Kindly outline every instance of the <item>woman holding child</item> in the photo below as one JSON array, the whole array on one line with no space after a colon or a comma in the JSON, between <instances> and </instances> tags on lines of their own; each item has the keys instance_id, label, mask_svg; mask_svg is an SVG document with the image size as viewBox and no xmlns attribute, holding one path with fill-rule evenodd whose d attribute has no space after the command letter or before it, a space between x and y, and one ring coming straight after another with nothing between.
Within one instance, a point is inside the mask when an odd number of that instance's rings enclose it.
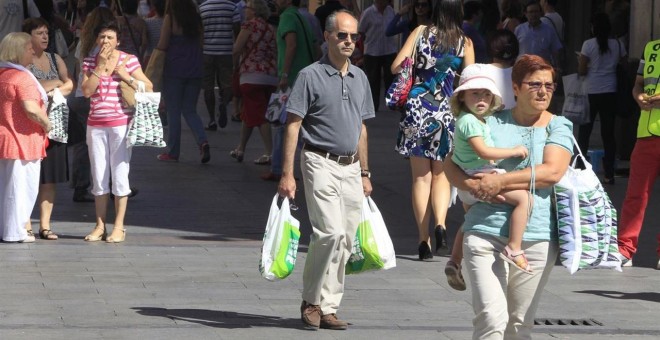
<instances>
[{"instance_id":1,"label":"woman holding child","mask_svg":"<svg viewBox=\"0 0 660 340\"><path fill-rule=\"evenodd\" d=\"M523 55L515 64L512 71L513 91L517 98L517 104L513 109L502 111L485 119L490 131L494 146L498 148L512 148L521 144L530 152L527 158L514 157L503 160L497 165L507 172L503 174L481 174L469 177L450 158L445 161L445 169L449 181L460 189L468 191L480 200L473 205L465 215L463 248L464 262L473 295L472 303L475 314L473 339L504 338L530 339L534 317L541 295L557 256L556 217L552 214L551 203L552 186L559 181L567 169L572 153L572 124L562 117L555 116L547 110L555 88L553 68L539 56ZM522 249L529 265L534 269L531 274L521 270L513 269L501 254L509 241L509 224L513 206L498 201L502 194L514 190L527 190L533 195L533 204L526 228L522 238Z\"/></svg>"}]
</instances>

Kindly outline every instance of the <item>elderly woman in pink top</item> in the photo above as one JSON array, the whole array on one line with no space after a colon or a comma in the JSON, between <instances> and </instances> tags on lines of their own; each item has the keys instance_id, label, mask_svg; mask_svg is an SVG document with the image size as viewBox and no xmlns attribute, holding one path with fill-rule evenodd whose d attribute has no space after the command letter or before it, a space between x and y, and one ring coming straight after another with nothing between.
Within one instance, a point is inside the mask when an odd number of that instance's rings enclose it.
<instances>
[{"instance_id":1,"label":"elderly woman in pink top","mask_svg":"<svg viewBox=\"0 0 660 340\"><path fill-rule=\"evenodd\" d=\"M45 105L48 100L44 90L34 76L26 68L32 61L33 50L30 35L23 33L9 33L0 43L0 234L4 242L34 242L35 237L27 232L25 227L29 220L38 194L41 159L46 156L45 148L46 134L52 128L46 114Z\"/></svg>"},{"instance_id":2,"label":"elderly woman in pink top","mask_svg":"<svg viewBox=\"0 0 660 340\"><path fill-rule=\"evenodd\" d=\"M119 28L115 22L101 24L95 31L99 52L96 56L85 58L83 62L83 75L82 90L84 96L90 98L90 112L87 124L87 141L92 171L92 179L93 187L91 193L95 196L96 212L96 225L92 232L85 237L85 241L99 241L105 239L109 243L116 243L125 241L124 220L128 198L131 191L128 178L132 148L127 147L126 138L128 127L133 111L122 103L120 82L124 81L136 90L139 82L144 82L147 91L152 91L152 84L144 74L136 57L116 49L119 43ZM106 218L108 199L111 190L115 197L115 220L113 232L106 239ZM110 185L110 176L112 176L112 189Z\"/></svg>"}]
</instances>

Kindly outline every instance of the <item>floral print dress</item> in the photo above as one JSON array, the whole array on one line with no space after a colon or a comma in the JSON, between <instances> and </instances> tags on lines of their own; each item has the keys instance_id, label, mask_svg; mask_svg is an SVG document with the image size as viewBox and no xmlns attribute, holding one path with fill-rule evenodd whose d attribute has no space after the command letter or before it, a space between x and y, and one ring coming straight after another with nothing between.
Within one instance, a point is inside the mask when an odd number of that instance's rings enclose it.
<instances>
[{"instance_id":1,"label":"floral print dress","mask_svg":"<svg viewBox=\"0 0 660 340\"><path fill-rule=\"evenodd\" d=\"M451 113L449 100L453 93L453 87L454 79L462 63L464 54L464 38L460 39L459 45L444 52L434 47L437 37L435 28L427 29L419 35L419 39L416 44L416 58L414 66L415 81L407 100L405 107L405 112L400 121L397 142L395 150L406 157L421 157L433 160L443 160L452 147L455 119Z\"/></svg>"}]
</instances>

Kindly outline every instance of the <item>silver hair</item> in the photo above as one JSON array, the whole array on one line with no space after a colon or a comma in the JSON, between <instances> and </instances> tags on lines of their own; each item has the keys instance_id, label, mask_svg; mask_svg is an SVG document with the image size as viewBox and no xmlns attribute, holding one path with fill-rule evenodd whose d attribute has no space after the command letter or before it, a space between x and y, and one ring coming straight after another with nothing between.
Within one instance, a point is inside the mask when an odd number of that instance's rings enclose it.
<instances>
[{"instance_id":1,"label":"silver hair","mask_svg":"<svg viewBox=\"0 0 660 340\"><path fill-rule=\"evenodd\" d=\"M249 2L251 3L256 16L267 20L270 15L270 11L265 0L247 0L246 3Z\"/></svg>"},{"instance_id":2,"label":"silver hair","mask_svg":"<svg viewBox=\"0 0 660 340\"><path fill-rule=\"evenodd\" d=\"M345 9L341 9L332 13L327 17L325 27L325 31L330 32L334 32L337 28L337 15L340 13L345 13L349 15L357 21L359 21L358 20L352 12Z\"/></svg>"}]
</instances>

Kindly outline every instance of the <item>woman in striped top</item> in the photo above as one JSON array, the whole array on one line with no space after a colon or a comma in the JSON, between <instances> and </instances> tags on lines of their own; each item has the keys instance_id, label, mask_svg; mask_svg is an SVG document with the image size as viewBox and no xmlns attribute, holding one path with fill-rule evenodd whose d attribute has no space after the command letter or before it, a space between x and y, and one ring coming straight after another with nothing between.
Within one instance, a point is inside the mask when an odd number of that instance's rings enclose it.
<instances>
[{"instance_id":1,"label":"woman in striped top","mask_svg":"<svg viewBox=\"0 0 660 340\"><path fill-rule=\"evenodd\" d=\"M131 192L128 179L130 165L131 149L127 147L126 140L128 125L133 113L132 109L125 106L121 99L120 81L124 81L137 90L137 82L143 82L148 92L152 91L152 84L144 74L136 56L124 53L116 49L119 44L119 28L115 22L101 24L95 31L99 52L96 56L85 58L83 62L83 81L82 85L83 95L90 99L90 112L87 124L87 142L89 149L93 186L92 193L95 197L96 209L96 225L93 231L85 237L85 241L101 241L106 234L105 228L108 197L110 193L110 175L112 175L112 192L115 197L116 216L112 234L106 238L106 242L113 243L122 242L125 238L124 219L128 197Z\"/></svg>"}]
</instances>

